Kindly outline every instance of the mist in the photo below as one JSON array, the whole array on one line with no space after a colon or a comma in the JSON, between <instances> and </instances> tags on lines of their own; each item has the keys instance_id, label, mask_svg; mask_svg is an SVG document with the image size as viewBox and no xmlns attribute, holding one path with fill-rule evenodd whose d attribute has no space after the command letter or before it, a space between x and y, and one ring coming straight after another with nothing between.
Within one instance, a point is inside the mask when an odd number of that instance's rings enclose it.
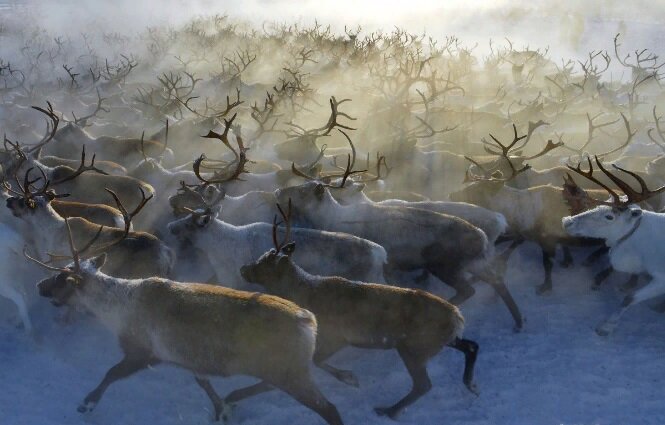
<instances>
[{"instance_id":1,"label":"mist","mask_svg":"<svg viewBox=\"0 0 665 425\"><path fill-rule=\"evenodd\" d=\"M203 425L227 415L229 424L309 425L387 424L390 417L406 424L658 423L664 412L659 387L665 376L662 313L665 242L665 61L665 7L653 1L416 0L412 1L158 0L139 2L0 0L0 361L0 423L53 424ZM252 391L279 390L238 402L235 396Z\"/></svg>"},{"instance_id":2,"label":"mist","mask_svg":"<svg viewBox=\"0 0 665 425\"><path fill-rule=\"evenodd\" d=\"M146 27L169 24L180 25L196 16L226 14L235 19L247 21L258 27L267 22L284 22L311 25L315 19L325 25L331 24L335 31L342 32L345 25L349 27L361 25L365 32L380 30L389 31L397 26L413 33L425 33L437 39L455 35L471 46L478 42L480 52L486 52L489 38L499 42L506 36L519 45L538 47L550 46L553 55L560 57L579 57L589 51L611 48L611 38L618 32L622 32L632 44L660 53L663 45L663 35L659 28L665 20L665 11L658 2L642 0L628 3L619 0L582 2L570 0L557 1L461 0L435 1L431 0L401 1L320 1L250 0L246 1L174 0L135 2L123 0L114 3L91 1L16 1L30 10L24 19L54 33L74 35L87 30L119 31L125 34L137 33Z\"/></svg>"}]
</instances>

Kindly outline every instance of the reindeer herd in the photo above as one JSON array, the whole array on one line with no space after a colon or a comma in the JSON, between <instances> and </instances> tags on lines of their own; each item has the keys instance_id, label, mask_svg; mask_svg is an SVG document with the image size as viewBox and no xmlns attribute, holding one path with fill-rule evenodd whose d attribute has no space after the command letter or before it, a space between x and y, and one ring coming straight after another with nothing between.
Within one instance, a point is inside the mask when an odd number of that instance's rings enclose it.
<instances>
[{"instance_id":1,"label":"reindeer herd","mask_svg":"<svg viewBox=\"0 0 665 425\"><path fill-rule=\"evenodd\" d=\"M665 205L665 132L657 109L665 107L658 56L643 49L625 54L617 34L613 52L591 52L585 60L554 63L547 51L490 43L489 55L479 57L453 36L440 43L402 30L362 35L360 27L341 36L317 23L311 27L266 25L259 31L219 16L194 20L182 28L150 28L135 38L117 34L83 34L81 41L34 32L10 22L0 28L2 40L12 46L0 60L0 122L5 132L0 157L3 205L0 209L0 294L14 303L26 332L38 333L31 320L38 294L65 309L67 322L89 320L89 312L116 334L124 356L78 406L81 413L93 410L111 383L165 362L189 370L214 405L215 419L227 418L230 404L277 388L333 424L343 424L342 416L313 380L312 364L349 386L361 385L353 372L329 365L329 358L345 347L396 350L412 380L411 390L393 405L375 408L377 414L394 418L432 389L426 363L447 346L464 355L463 384L477 395L474 372L480 344L464 337L465 321L458 307L474 295L476 282L487 283L507 309L517 331L526 324L511 291L510 256L525 240L541 248L544 278L533 276L534 290L544 296L556 290L554 265L584 267L604 264L588 287L596 290L614 271L629 276L625 298L614 314L596 328L599 335L611 334L628 308L665 294L665 215L659 213ZM209 380L212 376L250 375L260 382L220 397ZM612 64L629 73L618 79L607 79Z\"/></svg>"}]
</instances>

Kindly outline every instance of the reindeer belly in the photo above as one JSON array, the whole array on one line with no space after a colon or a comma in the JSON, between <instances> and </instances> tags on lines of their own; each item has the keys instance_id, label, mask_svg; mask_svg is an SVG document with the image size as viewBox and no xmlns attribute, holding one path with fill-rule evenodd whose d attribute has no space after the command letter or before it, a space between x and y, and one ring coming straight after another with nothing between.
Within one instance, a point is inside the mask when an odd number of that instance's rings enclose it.
<instances>
[{"instance_id":1,"label":"reindeer belly","mask_svg":"<svg viewBox=\"0 0 665 425\"><path fill-rule=\"evenodd\" d=\"M645 271L645 269L642 257L637 251L629 249L620 249L616 250L612 249L610 252L611 263L614 269L622 272L634 274L640 273Z\"/></svg>"}]
</instances>

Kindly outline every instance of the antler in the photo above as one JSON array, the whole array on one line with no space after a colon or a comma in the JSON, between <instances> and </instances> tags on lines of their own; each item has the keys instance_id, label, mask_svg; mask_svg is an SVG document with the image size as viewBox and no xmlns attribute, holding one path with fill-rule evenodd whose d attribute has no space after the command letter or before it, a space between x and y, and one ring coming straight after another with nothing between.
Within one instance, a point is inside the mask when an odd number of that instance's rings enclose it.
<instances>
[{"instance_id":1,"label":"antler","mask_svg":"<svg viewBox=\"0 0 665 425\"><path fill-rule=\"evenodd\" d=\"M492 175L488 176L488 172L479 164L475 161L470 158L465 156L465 158L481 168L484 172L485 175L483 177L471 174L470 168L466 170L465 182L470 181L483 181L506 182L511 180L520 174L532 168L526 163L521 169L517 170L508 156L505 157L509 166L511 170L511 174L507 177L503 177L503 173L499 170L495 171Z\"/></svg>"},{"instance_id":2,"label":"antler","mask_svg":"<svg viewBox=\"0 0 665 425\"><path fill-rule=\"evenodd\" d=\"M288 210L286 214L278 202L276 205L283 219L283 222L286 226L285 234L282 242L280 243L278 242L277 233L277 228L282 222L278 223L277 220L277 215L274 216L273 223L272 232L273 242L275 246L276 251L278 252L289 242L291 230L291 223L292 205L291 200L289 197L288 206Z\"/></svg>"},{"instance_id":3,"label":"antler","mask_svg":"<svg viewBox=\"0 0 665 425\"><path fill-rule=\"evenodd\" d=\"M39 151L48 143L54 138L58 128L60 120L58 116L55 113L52 105L48 100L46 109L37 106L33 106L31 108L41 112L47 116L47 125L46 134L39 143L27 149L26 151L29 155ZM16 144L18 147L18 142Z\"/></svg>"},{"instance_id":4,"label":"antler","mask_svg":"<svg viewBox=\"0 0 665 425\"><path fill-rule=\"evenodd\" d=\"M23 250L23 253L26 258L40 266L49 270L59 272L71 272L80 273L81 271L80 261L81 255L89 249L99 237L104 228L103 224L98 230L95 236L80 250L76 248L73 239L69 218L65 218L65 222L68 238L68 243L70 247L71 256L47 254L51 260L48 261L59 260L63 260L72 259L74 263L74 269L55 267L34 258L29 255L25 246Z\"/></svg>"},{"instance_id":5,"label":"antler","mask_svg":"<svg viewBox=\"0 0 665 425\"><path fill-rule=\"evenodd\" d=\"M525 139L528 135L518 136L516 125L513 122L512 127L513 125L514 136L513 141L507 146L498 140L495 136L490 133L489 135L492 139L499 147L501 150L501 152L497 152L490 149L486 147L485 150L489 153L495 155L501 155L507 157L513 147L521 140ZM488 142L483 139L484 143L488 144Z\"/></svg>"},{"instance_id":6,"label":"antler","mask_svg":"<svg viewBox=\"0 0 665 425\"><path fill-rule=\"evenodd\" d=\"M360 183L364 183L381 180L383 178L385 178L390 174L391 168L387 165L385 156L381 155L377 152L376 157L377 155L376 175L370 178L366 179L359 180ZM381 171L381 166L382 162L386 170L386 174L382 176ZM368 153L367 164L367 168L369 168L369 155Z\"/></svg>"},{"instance_id":7,"label":"antler","mask_svg":"<svg viewBox=\"0 0 665 425\"><path fill-rule=\"evenodd\" d=\"M77 170L71 174L65 177L56 180L52 182L53 185L57 185L65 182L70 181L76 178L82 174L87 171L94 171L97 173L104 175L109 175L104 171L97 168L94 165L96 157L96 154L93 155L90 165L86 166L85 163L86 157L85 144L82 149L81 158L81 162Z\"/></svg>"},{"instance_id":8,"label":"antler","mask_svg":"<svg viewBox=\"0 0 665 425\"><path fill-rule=\"evenodd\" d=\"M627 133L626 140L623 144L607 152L596 155L601 158L602 158L622 150L629 145L631 141L637 132L637 130L633 131L631 129L629 120L626 117L622 111L621 116Z\"/></svg>"},{"instance_id":9,"label":"antler","mask_svg":"<svg viewBox=\"0 0 665 425\"><path fill-rule=\"evenodd\" d=\"M660 141L655 138L652 134L654 128L649 128L647 132L648 137L657 145L663 150L665 151L665 133L661 127L660 121L662 118L662 116L658 116L656 112L657 107L654 105L652 112L656 126L655 129L659 137Z\"/></svg>"},{"instance_id":10,"label":"antler","mask_svg":"<svg viewBox=\"0 0 665 425\"><path fill-rule=\"evenodd\" d=\"M102 98L98 87L96 90L98 99L96 106L93 112L89 114L79 118L76 117L74 111L72 111L72 115L74 119L74 123L83 127L88 126L87 121L91 118L96 117L99 112L104 112L109 113L111 110L102 106L103 102L106 98Z\"/></svg>"},{"instance_id":11,"label":"antler","mask_svg":"<svg viewBox=\"0 0 665 425\"><path fill-rule=\"evenodd\" d=\"M665 191L665 186L653 191L648 188L644 179L634 172L624 169L614 164L611 165L616 169L623 172L634 178L638 183L640 187L640 191L636 191L626 182L606 169L603 165L598 156L596 156L595 161L601 171L624 192L627 198L625 201L612 189L604 183L593 177L593 166L590 158L587 158L590 170L586 172L582 171L580 165L576 167L568 166L571 170L581 175L605 189L612 196L612 201L601 201L594 199L591 200L598 205L608 205L614 207L624 208L631 204L639 203L647 200L652 197Z\"/></svg>"},{"instance_id":12,"label":"antler","mask_svg":"<svg viewBox=\"0 0 665 425\"><path fill-rule=\"evenodd\" d=\"M532 156L526 157L523 159L526 161L538 158L543 156L549 152L559 147L564 146L564 144L561 140L555 143L554 144L550 138L547 143L543 150L539 153Z\"/></svg>"},{"instance_id":13,"label":"antler","mask_svg":"<svg viewBox=\"0 0 665 425\"><path fill-rule=\"evenodd\" d=\"M600 186L604 189L609 193L613 200L613 201L609 203L604 201L599 201L594 199L593 201L601 205L618 205L622 202L619 194L618 194L611 188L604 183L593 176L594 169L593 164L590 157L587 157L589 167L589 171L584 172L581 168L581 162L575 167L568 165L567 166L569 169L593 182ZM596 162L600 165L599 157L596 157Z\"/></svg>"}]
</instances>

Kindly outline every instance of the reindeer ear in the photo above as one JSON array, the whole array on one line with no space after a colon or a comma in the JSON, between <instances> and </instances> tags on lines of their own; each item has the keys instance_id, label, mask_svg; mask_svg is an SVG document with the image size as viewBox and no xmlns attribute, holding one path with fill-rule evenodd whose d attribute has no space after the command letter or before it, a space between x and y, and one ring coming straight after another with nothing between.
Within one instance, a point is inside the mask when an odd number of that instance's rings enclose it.
<instances>
[{"instance_id":1,"label":"reindeer ear","mask_svg":"<svg viewBox=\"0 0 665 425\"><path fill-rule=\"evenodd\" d=\"M65 281L68 285L77 286L80 282L80 280L74 276L67 276L65 280Z\"/></svg>"},{"instance_id":2,"label":"reindeer ear","mask_svg":"<svg viewBox=\"0 0 665 425\"><path fill-rule=\"evenodd\" d=\"M363 191L366 186L365 183L359 183L352 185L352 187L356 192L360 192Z\"/></svg>"},{"instance_id":3,"label":"reindeer ear","mask_svg":"<svg viewBox=\"0 0 665 425\"><path fill-rule=\"evenodd\" d=\"M103 267L105 263L107 258L107 253L103 253L96 257L93 257L90 261L94 269L98 270L102 268Z\"/></svg>"},{"instance_id":4,"label":"reindeer ear","mask_svg":"<svg viewBox=\"0 0 665 425\"><path fill-rule=\"evenodd\" d=\"M282 247L281 252L287 256L290 256L295 250L295 242L291 242Z\"/></svg>"},{"instance_id":5,"label":"reindeer ear","mask_svg":"<svg viewBox=\"0 0 665 425\"><path fill-rule=\"evenodd\" d=\"M321 184L317 184L315 190L315 195L316 193L317 197L322 198L323 195L325 191L325 187Z\"/></svg>"}]
</instances>

